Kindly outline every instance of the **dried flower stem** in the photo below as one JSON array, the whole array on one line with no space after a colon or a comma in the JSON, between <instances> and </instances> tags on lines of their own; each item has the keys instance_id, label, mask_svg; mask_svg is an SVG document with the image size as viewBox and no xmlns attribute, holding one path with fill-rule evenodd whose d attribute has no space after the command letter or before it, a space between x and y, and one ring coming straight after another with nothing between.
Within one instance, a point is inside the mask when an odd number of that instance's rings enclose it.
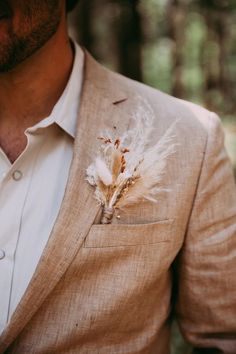
<instances>
[{"instance_id":1,"label":"dried flower stem","mask_svg":"<svg viewBox=\"0 0 236 354\"><path fill-rule=\"evenodd\" d=\"M113 218L114 214L114 209L112 208L103 208L103 212L101 220L101 224L110 224Z\"/></svg>"},{"instance_id":2,"label":"dried flower stem","mask_svg":"<svg viewBox=\"0 0 236 354\"><path fill-rule=\"evenodd\" d=\"M164 189L160 187L160 181L164 173L168 157L174 153L174 144L171 144L173 137L172 133L175 121L167 130L160 140L154 145L150 146L148 139L153 131L153 124L155 117L152 109L146 101L140 99L137 110L134 115L135 127L126 132L119 138L112 136L103 135L99 138L102 142L101 151L101 155L95 159L95 162L90 165L87 170L87 179L90 184L95 187L95 194L96 198L103 207L103 212L101 220L102 225L111 223L116 209L124 209L126 206L146 200L153 202L157 202L157 194Z\"/></svg>"}]
</instances>

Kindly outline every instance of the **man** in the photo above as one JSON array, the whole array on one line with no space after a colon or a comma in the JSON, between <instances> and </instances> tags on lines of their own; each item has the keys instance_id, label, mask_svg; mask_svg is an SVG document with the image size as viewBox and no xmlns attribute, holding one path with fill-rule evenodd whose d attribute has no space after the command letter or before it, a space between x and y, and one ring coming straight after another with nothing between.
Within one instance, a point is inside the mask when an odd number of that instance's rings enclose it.
<instances>
[{"instance_id":1,"label":"man","mask_svg":"<svg viewBox=\"0 0 236 354\"><path fill-rule=\"evenodd\" d=\"M73 4L64 0L0 0L0 170L1 174L0 195L0 352L21 354L84 353L142 353L169 354L170 331L172 312L174 308L184 337L194 346L194 353L236 354L236 191L231 167L223 146L223 133L217 116L198 106L176 99L111 72L102 67L77 45L69 41L66 25L66 9L72 9ZM157 203L145 202L134 205L108 225L99 224L100 207L94 198L94 190L86 180L86 169L96 156L99 142L97 138L101 131L125 132L129 126L140 95L148 103L155 115L154 141L158 141L175 121L174 134L176 151L169 157L165 169L165 176L160 183L164 192L159 195Z\"/></svg>"}]
</instances>

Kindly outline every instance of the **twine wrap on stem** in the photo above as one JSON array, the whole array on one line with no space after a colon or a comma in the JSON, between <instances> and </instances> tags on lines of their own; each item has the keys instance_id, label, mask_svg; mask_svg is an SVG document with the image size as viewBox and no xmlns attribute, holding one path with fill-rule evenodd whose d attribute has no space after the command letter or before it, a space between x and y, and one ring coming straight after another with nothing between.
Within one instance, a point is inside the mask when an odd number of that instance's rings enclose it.
<instances>
[{"instance_id":1,"label":"twine wrap on stem","mask_svg":"<svg viewBox=\"0 0 236 354\"><path fill-rule=\"evenodd\" d=\"M101 224L110 224L113 218L114 214L114 208L104 207L103 210L103 212L101 220Z\"/></svg>"}]
</instances>

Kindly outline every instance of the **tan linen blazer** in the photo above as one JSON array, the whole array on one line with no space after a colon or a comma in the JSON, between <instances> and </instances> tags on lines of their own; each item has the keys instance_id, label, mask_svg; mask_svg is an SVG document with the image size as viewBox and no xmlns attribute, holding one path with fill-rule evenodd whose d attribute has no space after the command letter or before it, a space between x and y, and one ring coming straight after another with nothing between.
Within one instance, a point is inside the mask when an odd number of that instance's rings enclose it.
<instances>
[{"instance_id":1,"label":"tan linen blazer","mask_svg":"<svg viewBox=\"0 0 236 354\"><path fill-rule=\"evenodd\" d=\"M86 53L83 93L74 148L74 155L64 199L55 225L35 273L22 299L0 339L0 353L35 354L69 353L130 354L170 354L170 328L172 315L175 311L184 336L194 346L196 353L213 353L236 354L236 190L231 167L223 146L223 134L217 116L202 108L177 99L113 73L102 67ZM175 152L167 161L165 173L161 183L162 190L157 203L141 203L131 207L110 225L98 225L99 207L94 197L94 189L85 181L85 170L95 157L99 146L98 135L105 129L117 131L117 136L130 127L132 114L136 111L138 97L145 98L155 112L155 131L149 143L157 142L173 122L177 121L174 128Z\"/></svg>"}]
</instances>

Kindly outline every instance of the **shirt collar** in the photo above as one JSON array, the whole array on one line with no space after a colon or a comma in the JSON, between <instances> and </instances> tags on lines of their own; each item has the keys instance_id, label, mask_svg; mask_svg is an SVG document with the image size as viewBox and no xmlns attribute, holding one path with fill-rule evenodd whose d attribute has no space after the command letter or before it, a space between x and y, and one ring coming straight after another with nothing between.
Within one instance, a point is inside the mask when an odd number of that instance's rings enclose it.
<instances>
[{"instance_id":1,"label":"shirt collar","mask_svg":"<svg viewBox=\"0 0 236 354\"><path fill-rule=\"evenodd\" d=\"M61 96L51 112L50 116L42 120L38 123L32 127L26 130L30 132L34 132L40 128L45 128L54 124L56 124L61 128L73 138L75 138L76 132L77 120L81 94L83 79L84 55L83 51L77 43L73 41L72 43L74 47L74 61L72 69L69 80Z\"/></svg>"}]
</instances>

